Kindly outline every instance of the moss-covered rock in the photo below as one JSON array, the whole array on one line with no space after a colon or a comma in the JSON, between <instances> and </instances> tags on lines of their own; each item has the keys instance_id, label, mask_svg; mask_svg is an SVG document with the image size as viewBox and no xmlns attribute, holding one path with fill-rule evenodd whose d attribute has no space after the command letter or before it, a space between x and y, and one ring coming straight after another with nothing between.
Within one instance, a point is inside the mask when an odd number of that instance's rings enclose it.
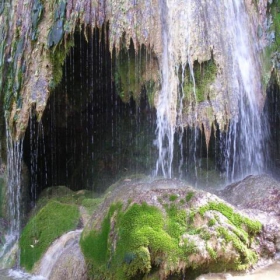
<instances>
[{"instance_id":1,"label":"moss-covered rock","mask_svg":"<svg viewBox=\"0 0 280 280\"><path fill-rule=\"evenodd\" d=\"M192 74L188 65L184 71L185 75L183 88L187 103L193 101L199 103L208 99L209 97L211 83L214 82L217 72L217 67L213 58L210 59L210 60L200 63L197 61L195 61L193 66L191 67L193 72Z\"/></svg>"},{"instance_id":2,"label":"moss-covered rock","mask_svg":"<svg viewBox=\"0 0 280 280\"><path fill-rule=\"evenodd\" d=\"M214 195L193 189L179 181L161 180L150 183L127 183L109 192L104 202L95 213L83 233L80 244L89 268L91 279L138 279L148 279L156 272L160 279L166 279L173 275L182 276L186 271L191 270L196 274L206 271L241 270L248 268L258 261L258 256L252 244L256 244L255 238L261 230L261 223L250 219Z\"/></svg>"},{"instance_id":3,"label":"moss-covered rock","mask_svg":"<svg viewBox=\"0 0 280 280\"><path fill-rule=\"evenodd\" d=\"M71 230L75 229L77 227L79 219L79 211L77 206L66 204L61 203L54 201L50 201L47 205L42 208L27 224L24 229L21 235L19 243L20 247L21 257L21 266L25 268L29 271L33 268L33 266L40 258L53 241L64 233Z\"/></svg>"},{"instance_id":4,"label":"moss-covered rock","mask_svg":"<svg viewBox=\"0 0 280 280\"><path fill-rule=\"evenodd\" d=\"M143 45L141 47L139 50L135 49L133 42L131 40L129 48L127 48L125 43L125 39L123 39L122 46L119 52L114 59L115 63L114 72L114 78L116 85L118 94L124 102L129 102L132 97L136 102L140 102L141 93L144 89L146 93L149 101L152 106L154 106L154 102L155 94L158 89L156 84L159 84L159 71L157 63L155 54L153 52Z\"/></svg>"},{"instance_id":5,"label":"moss-covered rock","mask_svg":"<svg viewBox=\"0 0 280 280\"><path fill-rule=\"evenodd\" d=\"M43 255L54 241L65 233L85 225L96 208L104 199L90 191L82 190L75 192L64 186L56 186L45 189L40 195L35 207L29 215L29 219L21 234L19 242L20 252L20 265L30 272L36 263L40 260Z\"/></svg>"}]
</instances>

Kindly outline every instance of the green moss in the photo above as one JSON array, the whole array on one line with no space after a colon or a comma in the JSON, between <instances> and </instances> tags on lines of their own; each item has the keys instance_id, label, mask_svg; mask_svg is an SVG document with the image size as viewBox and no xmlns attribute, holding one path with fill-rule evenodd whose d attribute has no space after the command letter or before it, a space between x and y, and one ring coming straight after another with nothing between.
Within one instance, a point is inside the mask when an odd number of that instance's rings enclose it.
<instances>
[{"instance_id":1,"label":"green moss","mask_svg":"<svg viewBox=\"0 0 280 280\"><path fill-rule=\"evenodd\" d=\"M118 95L120 96L123 102L129 102L132 97L136 102L139 102L142 90L145 89L150 105L153 106L154 104L154 97L156 90L155 82L152 76L147 73L152 71L148 68L151 67L151 56L147 51L146 47L142 46L139 50L135 50L133 42L130 43L129 49L126 48L125 41L123 37L122 47L117 56L114 54L114 78Z\"/></svg>"},{"instance_id":2,"label":"green moss","mask_svg":"<svg viewBox=\"0 0 280 280\"><path fill-rule=\"evenodd\" d=\"M184 199L180 199L180 203L183 204L185 204L185 200Z\"/></svg>"},{"instance_id":3,"label":"green moss","mask_svg":"<svg viewBox=\"0 0 280 280\"><path fill-rule=\"evenodd\" d=\"M90 215L94 212L98 205L104 201L104 197L100 197L100 196L90 191L86 190L82 190L75 192L64 186L55 186L44 189L40 195L39 199L36 203L36 207L32 210L31 216L35 216L41 208L51 201L56 201L65 204L70 204L85 207L87 211Z\"/></svg>"},{"instance_id":4,"label":"green moss","mask_svg":"<svg viewBox=\"0 0 280 280\"><path fill-rule=\"evenodd\" d=\"M270 7L270 11L272 18L272 22L271 31L274 31L275 33L275 42L273 48L277 51L279 50L280 44L280 39L278 35L280 34L280 0L274 0Z\"/></svg>"},{"instance_id":5,"label":"green moss","mask_svg":"<svg viewBox=\"0 0 280 280\"><path fill-rule=\"evenodd\" d=\"M217 230L220 234L226 241L227 243L232 242L232 243L234 247L240 254L240 258L237 260L236 265L236 270L244 270L248 268L257 262L258 258L257 254L252 250L247 247L234 233L230 233L228 230L223 227L218 227Z\"/></svg>"},{"instance_id":6,"label":"green moss","mask_svg":"<svg viewBox=\"0 0 280 280\"><path fill-rule=\"evenodd\" d=\"M194 195L194 193L195 192L191 191L187 193L186 198L186 202L189 202L192 198Z\"/></svg>"},{"instance_id":7,"label":"green moss","mask_svg":"<svg viewBox=\"0 0 280 280\"><path fill-rule=\"evenodd\" d=\"M117 88L118 93L124 102L129 102L131 97L134 97L135 101L140 99L140 94L142 86L142 74L144 65L144 59L142 62L141 56L137 55L135 51L133 42L132 41L128 50L124 46L120 51L116 60L115 80Z\"/></svg>"},{"instance_id":8,"label":"green moss","mask_svg":"<svg viewBox=\"0 0 280 280\"><path fill-rule=\"evenodd\" d=\"M190 210L188 214L188 221L191 225L194 221L194 220L196 213L195 211Z\"/></svg>"},{"instance_id":9,"label":"green moss","mask_svg":"<svg viewBox=\"0 0 280 280\"><path fill-rule=\"evenodd\" d=\"M193 77L190 73L189 66L185 69L185 75L183 87L183 90L186 97L186 101L191 102L194 98L197 103L199 103L207 99L210 84L214 81L217 72L217 68L213 58L209 60L201 63L197 61L194 62L193 69ZM193 86L195 81L195 87ZM194 76L194 82L193 80Z\"/></svg>"},{"instance_id":10,"label":"green moss","mask_svg":"<svg viewBox=\"0 0 280 280\"><path fill-rule=\"evenodd\" d=\"M82 250L89 265L92 279L113 279L117 280L136 279L147 279L157 271L164 268L165 272L174 275L179 274L188 267L197 271L205 269L189 261L189 256L197 253L196 244L186 237L192 235L199 235L199 238L205 240L206 249L212 260L206 266L213 271L219 271L228 269L239 270L247 269L257 261L257 255L250 247L251 238L262 228L258 222L252 221L234 212L232 208L222 203L212 202L202 207L197 211L183 208L183 204L170 203L170 195L163 194L160 200L165 212L153 206L132 203L124 208L121 203L112 205L100 226L93 230L84 232L80 242ZM222 256L218 258L217 254L209 244L212 237L218 235L225 245L231 242L239 255L235 262L224 261ZM208 226L214 227L210 230L205 226L196 228L194 221L198 214L203 216L209 210L215 210L227 217L231 225L230 231L219 225L219 219L214 218L208 221Z\"/></svg>"},{"instance_id":11,"label":"green moss","mask_svg":"<svg viewBox=\"0 0 280 280\"><path fill-rule=\"evenodd\" d=\"M200 214L203 216L206 211L213 210L217 211L224 215L229 221L239 229L243 229L241 228L245 226L249 234L254 235L260 232L262 227L261 223L259 221L255 221L248 218L239 214L234 212L233 208L223 203L211 202L210 203L204 206L199 209Z\"/></svg>"},{"instance_id":12,"label":"green moss","mask_svg":"<svg viewBox=\"0 0 280 280\"><path fill-rule=\"evenodd\" d=\"M231 227L230 231L225 228L221 226L216 227L215 229L218 233L224 239L226 243L232 243L233 247L237 250L240 256L237 260L232 269L239 270L243 270L248 268L257 261L258 258L256 253L250 248L250 238L252 238L260 231L262 226L260 222L251 220L246 217L234 212L233 208L223 203L211 202L204 206L199 209L199 213L204 217L205 212L212 210L216 211L224 215L233 226ZM209 220L208 224L209 226L210 221L213 227L213 219ZM210 256L212 254L209 250Z\"/></svg>"},{"instance_id":13,"label":"green moss","mask_svg":"<svg viewBox=\"0 0 280 280\"><path fill-rule=\"evenodd\" d=\"M214 219L210 219L208 222L208 226L211 227L215 225L216 224L216 220Z\"/></svg>"},{"instance_id":14,"label":"green moss","mask_svg":"<svg viewBox=\"0 0 280 280\"><path fill-rule=\"evenodd\" d=\"M217 254L215 250L210 246L208 245L210 244L206 243L206 249L209 254L211 258L212 259L216 260L217 258Z\"/></svg>"},{"instance_id":15,"label":"green moss","mask_svg":"<svg viewBox=\"0 0 280 280\"><path fill-rule=\"evenodd\" d=\"M50 60L52 64L53 68L53 76L49 86L50 86L51 89L54 89L60 82L62 78L63 72L62 66L63 66L66 57L70 50L70 48L74 46L74 42L73 37L65 42L65 44L60 44L53 48L50 52Z\"/></svg>"},{"instance_id":16,"label":"green moss","mask_svg":"<svg viewBox=\"0 0 280 280\"><path fill-rule=\"evenodd\" d=\"M174 201L178 199L178 195L174 194L171 194L169 197L169 201Z\"/></svg>"},{"instance_id":17,"label":"green moss","mask_svg":"<svg viewBox=\"0 0 280 280\"><path fill-rule=\"evenodd\" d=\"M150 80L145 83L146 96L148 97L149 104L152 106L150 107L154 107L154 101L156 90L156 85L155 81L151 80Z\"/></svg>"},{"instance_id":18,"label":"green moss","mask_svg":"<svg viewBox=\"0 0 280 280\"><path fill-rule=\"evenodd\" d=\"M207 229L203 228L202 230L201 228L200 235L200 236L202 239L207 241L208 240L211 238L211 234Z\"/></svg>"},{"instance_id":19,"label":"green moss","mask_svg":"<svg viewBox=\"0 0 280 280\"><path fill-rule=\"evenodd\" d=\"M279 35L280 31L280 9L279 11L280 4L280 0L274 0L271 5L270 3L268 9L270 15L271 15L272 20L272 24L270 26L268 31L267 31L270 38L270 44L267 46L262 54L262 84L266 87L267 87L271 78L275 78L271 76L273 76L275 72L271 72L272 62L277 63L277 61L274 61L277 56L277 54L275 57L275 54L279 53L280 41ZM277 82L280 83L279 78L278 76Z\"/></svg>"},{"instance_id":20,"label":"green moss","mask_svg":"<svg viewBox=\"0 0 280 280\"><path fill-rule=\"evenodd\" d=\"M96 209L99 205L101 203L104 201L104 198L86 198L82 200L81 205L85 207L90 215L91 214L92 214Z\"/></svg>"},{"instance_id":21,"label":"green moss","mask_svg":"<svg viewBox=\"0 0 280 280\"><path fill-rule=\"evenodd\" d=\"M187 215L185 210L181 210L176 207L175 205L170 205L166 210L167 213L169 218L167 222L167 232L173 237L179 239L182 234L186 232L188 226L187 225Z\"/></svg>"},{"instance_id":22,"label":"green moss","mask_svg":"<svg viewBox=\"0 0 280 280\"><path fill-rule=\"evenodd\" d=\"M171 205L167 210L167 218L158 208L144 204L133 204L125 211L122 210L121 204L112 205L99 230L93 230L88 234L82 237L80 244L87 261L91 266L93 274L93 279L130 279L135 276L149 273L152 268L163 264L170 269L175 267L180 260L186 262L189 255L195 251L195 244L186 240L179 247L179 241L181 236L186 230L186 212ZM117 239L114 234L117 234Z\"/></svg>"},{"instance_id":23,"label":"green moss","mask_svg":"<svg viewBox=\"0 0 280 280\"><path fill-rule=\"evenodd\" d=\"M78 223L79 219L79 211L77 206L64 204L55 201L51 201L44 207L32 218L30 220L24 228L19 241L20 250L21 254L20 261L20 265L29 271L32 269L34 264L41 258L43 254L55 239L59 237L64 233L71 230L75 229Z\"/></svg>"}]
</instances>

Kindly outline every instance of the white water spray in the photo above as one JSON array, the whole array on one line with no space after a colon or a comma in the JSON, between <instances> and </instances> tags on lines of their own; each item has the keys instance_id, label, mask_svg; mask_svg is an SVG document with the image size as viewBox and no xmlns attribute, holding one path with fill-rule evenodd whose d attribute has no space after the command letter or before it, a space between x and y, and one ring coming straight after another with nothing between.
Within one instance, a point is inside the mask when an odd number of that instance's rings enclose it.
<instances>
[{"instance_id":1,"label":"white water spray","mask_svg":"<svg viewBox=\"0 0 280 280\"><path fill-rule=\"evenodd\" d=\"M211 101L217 107L212 107L215 116L224 111L220 108L226 105L225 113L230 112L230 122L223 146L224 160L223 164L226 170L226 176L228 180L233 180L251 173L263 171L264 166L263 145L265 136L262 130L260 113L263 101L259 60L256 45L257 39L253 35L251 23L243 0L219 0L208 2L193 1L189 0L183 2L179 0L160 0L160 9L162 32L162 52L160 61L161 77L161 87L156 104L157 108L157 145L159 154L156 166L156 175L161 174L165 177L172 177L173 169L174 137L175 129L179 126L179 133L180 159L178 165L178 174L182 176L184 162L192 162L194 174L197 178L196 160L198 129L203 119L202 113L208 101L200 107L196 92L196 84L193 67L196 60L200 63L210 60L212 55L215 63L223 67L217 77L216 90L221 93L221 85L225 84L222 95ZM191 126L194 132L189 160L184 159L183 146L183 138L184 126ZM188 98L192 97L193 101L189 102L188 115L184 117L184 97L183 87L185 76L184 71L188 71L193 87ZM218 116L217 122L223 122L222 118Z\"/></svg>"},{"instance_id":2,"label":"white water spray","mask_svg":"<svg viewBox=\"0 0 280 280\"><path fill-rule=\"evenodd\" d=\"M263 145L265 140L266 134L262 129L261 116L262 105L263 100L262 91L260 67L257 51L257 40L250 32L250 23L243 0L233 0L227 2L226 8L228 21L227 25L232 39L232 53L235 59L234 70L235 75L232 80L236 87L239 100L239 112L237 117L231 120L229 131L227 138L226 157L226 166L227 178L230 182L235 179L242 178L249 174L256 173L260 173L264 168L264 156Z\"/></svg>"},{"instance_id":3,"label":"white water spray","mask_svg":"<svg viewBox=\"0 0 280 280\"><path fill-rule=\"evenodd\" d=\"M7 130L7 150L8 164L7 168L8 172L8 196L9 200L8 203L10 222L10 234L14 235L17 239L19 236L21 215L20 211L21 187L21 170L23 146L23 140L16 141L12 140L9 130Z\"/></svg>"},{"instance_id":4,"label":"white water spray","mask_svg":"<svg viewBox=\"0 0 280 280\"><path fill-rule=\"evenodd\" d=\"M175 93L175 99L176 101L177 87L172 87L175 74L172 63L172 44L169 29L170 24L168 15L169 11L169 8L166 0L160 0L160 12L162 27L162 46L163 48L161 62L161 83L162 87L158 97L157 108L157 144L159 152L159 156L156 165L156 176L160 170L164 177L171 178L172 174L172 166L173 156L175 124L176 115L176 106L174 109L173 98Z\"/></svg>"},{"instance_id":5,"label":"white water spray","mask_svg":"<svg viewBox=\"0 0 280 280\"><path fill-rule=\"evenodd\" d=\"M5 236L5 243L0 253L0 260L7 253L11 250L13 246L19 237L21 224L21 213L20 209L21 199L21 170L22 164L23 144L23 140L15 141L13 140L9 129L6 130L7 156L7 172L8 170L7 179L7 199L8 197L7 206L9 222L9 226L7 236ZM6 122L6 127L8 128L8 124Z\"/></svg>"}]
</instances>

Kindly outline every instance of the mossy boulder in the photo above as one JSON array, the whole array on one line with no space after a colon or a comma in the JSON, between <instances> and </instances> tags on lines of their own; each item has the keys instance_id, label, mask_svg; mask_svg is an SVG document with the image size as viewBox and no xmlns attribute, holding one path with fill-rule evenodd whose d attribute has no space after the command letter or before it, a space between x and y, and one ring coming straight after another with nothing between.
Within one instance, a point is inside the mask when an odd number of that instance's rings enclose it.
<instances>
[{"instance_id":1,"label":"mossy boulder","mask_svg":"<svg viewBox=\"0 0 280 280\"><path fill-rule=\"evenodd\" d=\"M249 268L259 260L255 248L257 243L255 240L262 228L261 222L250 219L225 202L212 194L192 188L181 181L171 180L158 180L150 183L127 182L108 193L104 202L95 213L83 232L80 243L83 252L87 263L91 279L153 279L154 275L159 279L169 279L169 277L181 277L185 275L198 275L206 271L243 270Z\"/></svg>"},{"instance_id":2,"label":"mossy boulder","mask_svg":"<svg viewBox=\"0 0 280 280\"><path fill-rule=\"evenodd\" d=\"M71 230L75 229L77 227L79 219L79 211L77 206L73 205L65 204L55 201L50 201L30 220L24 229L21 235L19 242L21 255L20 262L21 266L25 268L29 271L31 271L35 263L41 258L43 254L53 241L64 233Z\"/></svg>"},{"instance_id":3,"label":"mossy boulder","mask_svg":"<svg viewBox=\"0 0 280 280\"><path fill-rule=\"evenodd\" d=\"M238 182L232 184L217 192L218 196L235 206L244 211L250 216L258 216L258 218L263 224L263 229L260 238L259 254L263 257L274 257L276 253L280 253L280 206L279 202L280 196L280 183L273 178L266 174L261 174L259 175L251 175Z\"/></svg>"},{"instance_id":4,"label":"mossy boulder","mask_svg":"<svg viewBox=\"0 0 280 280\"><path fill-rule=\"evenodd\" d=\"M39 199L36 203L36 207L31 211L29 220L24 228L20 237L19 244L21 256L20 259L20 265L29 271L33 270L34 265L39 261L50 246L55 240L63 235L63 234L82 226L87 223L88 219L90 218L89 213L92 213L103 200L91 191L82 190L75 192L64 186L56 186L54 187L49 187L42 192Z\"/></svg>"}]
</instances>

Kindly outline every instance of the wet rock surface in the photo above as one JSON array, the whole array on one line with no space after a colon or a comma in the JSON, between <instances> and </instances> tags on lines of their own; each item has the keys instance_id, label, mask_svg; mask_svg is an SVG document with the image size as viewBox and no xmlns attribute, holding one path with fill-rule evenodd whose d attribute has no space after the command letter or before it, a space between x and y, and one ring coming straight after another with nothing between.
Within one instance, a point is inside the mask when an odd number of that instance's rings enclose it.
<instances>
[{"instance_id":1,"label":"wet rock surface","mask_svg":"<svg viewBox=\"0 0 280 280\"><path fill-rule=\"evenodd\" d=\"M263 251L262 245L255 241L261 230L261 223L256 220L253 214L250 220L245 212L241 212L215 195L189 186L184 182L177 180L134 181L130 179L126 179L109 189L104 202L94 214L84 230L81 241L82 250L93 272L91 276L95 279L94 272L97 276L105 273L102 268L108 260L110 268L106 270L106 279L112 279L116 272L125 277L132 277L143 273L149 276L150 271L156 269L160 279L167 279L171 276L181 276L191 268L193 275L208 271L243 270L250 267L257 262L259 252ZM103 250L108 253L106 261L98 267L93 250ZM143 229L146 241L142 244L140 240L139 246L123 248L124 236L127 243L133 242L137 243ZM110 245L101 248L95 244L97 238L102 243L100 239L103 235ZM144 211L155 211L158 215L154 222L149 223L150 215ZM154 240L161 240L160 233L163 237L160 251L154 247ZM129 223L129 231L125 226L130 214L134 211L138 212ZM143 225L138 228L137 222L141 223L140 216L146 217ZM174 246L180 249L176 250L168 250ZM151 236L145 231L146 227L148 232L154 232ZM92 244L93 248L89 249L88 244ZM153 230L155 224L160 227ZM103 232L105 228L109 229L107 233ZM116 265L117 259L120 264ZM136 236L132 235L137 232Z\"/></svg>"},{"instance_id":2,"label":"wet rock surface","mask_svg":"<svg viewBox=\"0 0 280 280\"><path fill-rule=\"evenodd\" d=\"M77 280L75 279L83 280L87 280L87 271L85 261L79 246L78 241L75 245L69 248L61 255L59 259L55 265L51 274L49 278L51 280Z\"/></svg>"},{"instance_id":3,"label":"wet rock surface","mask_svg":"<svg viewBox=\"0 0 280 280\"><path fill-rule=\"evenodd\" d=\"M79 245L79 241L81 230L75 230L77 231L72 231L65 234L58 239L52 244L44 255L42 259L36 266L33 272L46 278L50 280L77 280L75 279L83 280L87 280L87 275L85 261L80 249Z\"/></svg>"},{"instance_id":4,"label":"wet rock surface","mask_svg":"<svg viewBox=\"0 0 280 280\"><path fill-rule=\"evenodd\" d=\"M280 183L268 175L264 174L263 175L249 176L244 179L243 180L228 186L223 190L216 194L238 208L244 209L248 208L252 209L256 209L271 213L271 214L280 215Z\"/></svg>"},{"instance_id":5,"label":"wet rock surface","mask_svg":"<svg viewBox=\"0 0 280 280\"><path fill-rule=\"evenodd\" d=\"M266 174L249 176L244 179L243 180L228 186L216 194L238 208L241 209L251 217L254 217L263 223L263 229L261 234L258 239L261 245L259 253L263 256L272 257L279 251L280 247L280 183L273 178Z\"/></svg>"}]
</instances>

